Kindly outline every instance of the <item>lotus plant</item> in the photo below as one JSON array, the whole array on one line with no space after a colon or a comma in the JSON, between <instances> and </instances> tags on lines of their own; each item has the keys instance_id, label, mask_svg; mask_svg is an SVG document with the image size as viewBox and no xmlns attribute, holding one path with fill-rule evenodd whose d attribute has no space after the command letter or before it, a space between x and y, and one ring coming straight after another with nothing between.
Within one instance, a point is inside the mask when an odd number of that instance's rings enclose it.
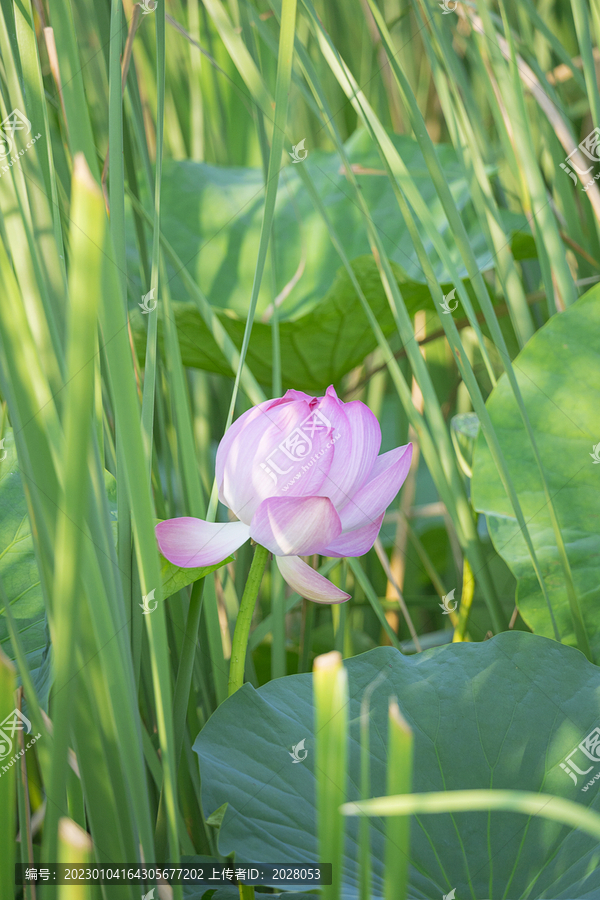
<instances>
[{"instance_id":1,"label":"lotus plant","mask_svg":"<svg viewBox=\"0 0 600 900\"><path fill-rule=\"evenodd\" d=\"M298 390L288 390L282 398L267 400L243 414L230 426L220 443L216 455L216 477L220 500L237 518L237 522L213 523L189 516L162 521L155 528L161 553L178 567L210 566L222 561L250 538L275 556L281 574L291 588L306 599L322 603L342 603L350 597L300 558L314 554L330 557L357 557L371 549L380 531L386 508L397 494L408 473L412 455L411 443L379 455L381 432L377 418L362 401L342 402L331 385L323 397L313 397Z\"/></svg>"}]
</instances>

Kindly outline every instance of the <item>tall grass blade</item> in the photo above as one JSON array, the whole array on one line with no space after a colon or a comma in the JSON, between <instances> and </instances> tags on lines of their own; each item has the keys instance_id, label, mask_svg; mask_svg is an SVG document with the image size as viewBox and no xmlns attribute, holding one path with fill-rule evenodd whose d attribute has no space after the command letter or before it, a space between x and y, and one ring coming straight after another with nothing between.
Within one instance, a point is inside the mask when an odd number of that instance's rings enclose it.
<instances>
[{"instance_id":1,"label":"tall grass blade","mask_svg":"<svg viewBox=\"0 0 600 900\"><path fill-rule=\"evenodd\" d=\"M387 791L390 795L408 792L412 785L412 765L413 743L412 731L401 713L396 699L392 698L389 703L388 722ZM386 824L385 867L385 900L405 900L407 895L410 852L409 848L410 832L410 818L406 816L396 818L390 817Z\"/></svg>"},{"instance_id":2,"label":"tall grass blade","mask_svg":"<svg viewBox=\"0 0 600 900\"><path fill-rule=\"evenodd\" d=\"M340 653L333 651L315 659L313 669L313 683L315 714L317 803L317 827L320 862L332 864L332 885L324 887L322 893L325 900L339 900L341 893L341 868L344 846L344 821L339 809L346 796L347 760L348 691L347 676Z\"/></svg>"},{"instance_id":3,"label":"tall grass blade","mask_svg":"<svg viewBox=\"0 0 600 900\"><path fill-rule=\"evenodd\" d=\"M0 744L0 751L6 759L0 779L0 900L10 900L14 895L14 853L15 849L14 828L16 809L16 778L20 761L11 762L16 747L8 747L4 738ZM15 692L16 682L14 666L0 648L0 722L4 722L15 710Z\"/></svg>"}]
</instances>

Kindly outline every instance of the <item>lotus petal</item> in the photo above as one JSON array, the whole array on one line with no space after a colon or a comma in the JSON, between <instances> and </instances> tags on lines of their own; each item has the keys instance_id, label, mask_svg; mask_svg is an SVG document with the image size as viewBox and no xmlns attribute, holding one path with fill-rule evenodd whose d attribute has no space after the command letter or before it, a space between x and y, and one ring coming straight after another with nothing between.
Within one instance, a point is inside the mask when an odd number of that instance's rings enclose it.
<instances>
[{"instance_id":1,"label":"lotus petal","mask_svg":"<svg viewBox=\"0 0 600 900\"><path fill-rule=\"evenodd\" d=\"M297 556L277 556L276 561L283 578L292 589L305 599L320 603L335 604L347 601L351 596L340 590L327 579L321 575Z\"/></svg>"},{"instance_id":2,"label":"lotus petal","mask_svg":"<svg viewBox=\"0 0 600 900\"><path fill-rule=\"evenodd\" d=\"M385 511L379 517L372 522L360 528L340 534L327 548L322 551L322 555L332 557L355 557L362 556L370 550L374 543L379 533L384 517Z\"/></svg>"},{"instance_id":3,"label":"lotus petal","mask_svg":"<svg viewBox=\"0 0 600 900\"><path fill-rule=\"evenodd\" d=\"M317 496L332 463L333 453L328 451L326 446L334 426L305 400L293 400L285 403L283 399L266 406L262 404L244 415L228 430L217 450L216 473L220 499L245 523L249 524L260 503L270 496Z\"/></svg>"},{"instance_id":4,"label":"lotus petal","mask_svg":"<svg viewBox=\"0 0 600 900\"><path fill-rule=\"evenodd\" d=\"M341 510L340 515L344 532L357 529L374 522L389 505L396 496L408 473L412 457L412 443L389 451L377 457L366 484L361 488Z\"/></svg>"},{"instance_id":5,"label":"lotus petal","mask_svg":"<svg viewBox=\"0 0 600 900\"><path fill-rule=\"evenodd\" d=\"M341 521L331 501L325 497L294 498L290 497L272 497L263 501L254 514L250 527L250 534L253 539L277 555L306 555L323 552L323 548L336 539L341 533Z\"/></svg>"},{"instance_id":6,"label":"lotus petal","mask_svg":"<svg viewBox=\"0 0 600 900\"><path fill-rule=\"evenodd\" d=\"M241 522L225 523L210 523L198 518L190 517L180 517L163 521L156 526L155 531L161 553L170 562L179 567L197 567L214 565L226 558L243 544L250 537L248 525Z\"/></svg>"},{"instance_id":7,"label":"lotus petal","mask_svg":"<svg viewBox=\"0 0 600 900\"><path fill-rule=\"evenodd\" d=\"M357 401L346 403L336 400L339 408L333 417L337 426L331 439L334 444L334 453L331 467L319 493L330 497L337 509L341 510L366 481L375 463L381 444L381 430L378 420L372 412L364 403Z\"/></svg>"}]
</instances>

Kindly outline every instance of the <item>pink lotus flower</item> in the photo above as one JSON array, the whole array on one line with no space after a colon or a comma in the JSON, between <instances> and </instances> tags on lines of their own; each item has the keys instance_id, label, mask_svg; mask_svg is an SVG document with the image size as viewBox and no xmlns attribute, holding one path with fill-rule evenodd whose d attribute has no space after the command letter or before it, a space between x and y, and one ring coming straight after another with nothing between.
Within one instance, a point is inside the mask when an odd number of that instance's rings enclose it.
<instances>
[{"instance_id":1,"label":"pink lotus flower","mask_svg":"<svg viewBox=\"0 0 600 900\"><path fill-rule=\"evenodd\" d=\"M226 432L216 452L216 474L220 499L240 520L232 523L209 523L198 518L184 517L164 521L155 527L161 553L178 567L197 567L217 564L251 538L274 554L283 579L302 597L318 602L340 603L349 597L298 557L317 553L329 557L361 556L373 546L381 527L385 510L397 494L408 473L412 455L411 443L379 455L381 432L376 416L360 401L343 403L330 385L324 397L312 397L300 391L288 390L283 398L268 400L244 413Z\"/></svg>"}]
</instances>

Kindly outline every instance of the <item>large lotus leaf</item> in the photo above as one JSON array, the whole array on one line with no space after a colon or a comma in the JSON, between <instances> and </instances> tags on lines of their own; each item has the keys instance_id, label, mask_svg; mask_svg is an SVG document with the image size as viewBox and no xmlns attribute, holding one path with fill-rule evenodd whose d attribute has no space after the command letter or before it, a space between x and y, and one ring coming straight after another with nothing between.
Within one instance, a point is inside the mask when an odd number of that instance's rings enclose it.
<instances>
[{"instance_id":1,"label":"large lotus leaf","mask_svg":"<svg viewBox=\"0 0 600 900\"><path fill-rule=\"evenodd\" d=\"M386 646L344 661L349 681L349 755L348 800L357 799L360 780L359 712L365 689L382 672L388 676L372 693L370 708L371 795L385 794L388 698L394 694L414 734L414 792L469 789L514 789L555 794L599 810L598 783L586 792L581 791L591 772L576 785L559 764L600 722L600 671L577 650L527 632L505 632L486 642L453 644L408 657ZM311 674L276 679L255 691L248 683L220 706L197 737L194 748L199 756L205 815L228 803L219 834L219 849L240 862L281 861L315 863L317 854L315 819L315 735ZM413 816L411 830L410 898L438 900L454 887L458 900L493 900L590 898L600 897L600 849L596 841L582 832L547 820L504 811ZM343 864L343 899L358 897L358 866L357 819L349 817ZM384 819L371 820L375 900L382 898ZM293 763L291 749L302 740L308 753L303 763ZM573 762L600 772L600 758L593 762L579 751Z\"/></svg>"},{"instance_id":2,"label":"large lotus leaf","mask_svg":"<svg viewBox=\"0 0 600 900\"><path fill-rule=\"evenodd\" d=\"M348 273L341 267L332 286L320 303L310 311L295 319L279 322L281 357L285 362L282 372L283 386L319 393L329 384L336 384L377 346L377 342ZM183 364L230 376L231 370L194 303L175 302L173 306ZM384 334L388 338L396 332L396 326L373 256L364 256L352 261L352 267L368 302ZM249 367L259 382L270 385L272 381L272 325L256 321L253 326L247 357ZM427 285L414 281L406 281L399 267L392 263L407 308L411 316L419 309L436 309ZM130 315L132 330L141 364L145 359L147 316L135 308ZM246 319L234 317L230 312L220 314L222 323L237 348L241 349ZM465 281L475 309L480 310L469 283ZM163 340L162 326L159 322L159 343ZM452 285L448 283L442 286L445 292L451 290Z\"/></svg>"},{"instance_id":3,"label":"large lotus leaf","mask_svg":"<svg viewBox=\"0 0 600 900\"><path fill-rule=\"evenodd\" d=\"M161 227L169 242L214 307L229 308L244 318L253 281L262 223L264 196L263 172L260 168L222 167L189 161L165 162L161 193ZM299 315L321 299L330 287L341 262L320 215L314 207L299 174L300 165L290 164L281 171L272 233L276 275L273 281L268 260L257 308L257 319L273 298L273 282L277 293L291 282L304 256L304 270L282 307L282 315ZM405 270L406 277L421 282L425 280L407 229L376 150L366 130L359 130L347 141L346 150L386 253ZM309 149L308 157L301 165L308 170L349 259L371 252L365 226L350 185L341 169L341 159L337 152L314 151ZM491 268L494 263L469 199L468 180L452 146L436 145L436 153L465 224L480 268ZM416 140L408 136L390 135L423 197L459 271L466 277L462 261ZM519 257L536 255L526 217L505 212L505 229L510 234L522 229L514 241L514 251ZM422 226L418 227L439 280L448 282L450 273L446 272ZM171 282L175 300L184 298L177 278ZM140 293L145 294L149 287L140 284Z\"/></svg>"},{"instance_id":4,"label":"large lotus leaf","mask_svg":"<svg viewBox=\"0 0 600 900\"><path fill-rule=\"evenodd\" d=\"M595 287L566 311L555 316L533 336L515 360L514 367L535 436L563 536L584 621L596 661L600 660L600 468L590 457L600 435L600 287ZM559 555L537 465L507 378L503 376L486 403L516 489L543 572L562 641L574 645L575 639ZM523 538L484 439L480 433L474 453L472 491L475 508L485 513L494 546L518 579L517 602L523 619L537 633L553 636L551 619Z\"/></svg>"}]
</instances>

